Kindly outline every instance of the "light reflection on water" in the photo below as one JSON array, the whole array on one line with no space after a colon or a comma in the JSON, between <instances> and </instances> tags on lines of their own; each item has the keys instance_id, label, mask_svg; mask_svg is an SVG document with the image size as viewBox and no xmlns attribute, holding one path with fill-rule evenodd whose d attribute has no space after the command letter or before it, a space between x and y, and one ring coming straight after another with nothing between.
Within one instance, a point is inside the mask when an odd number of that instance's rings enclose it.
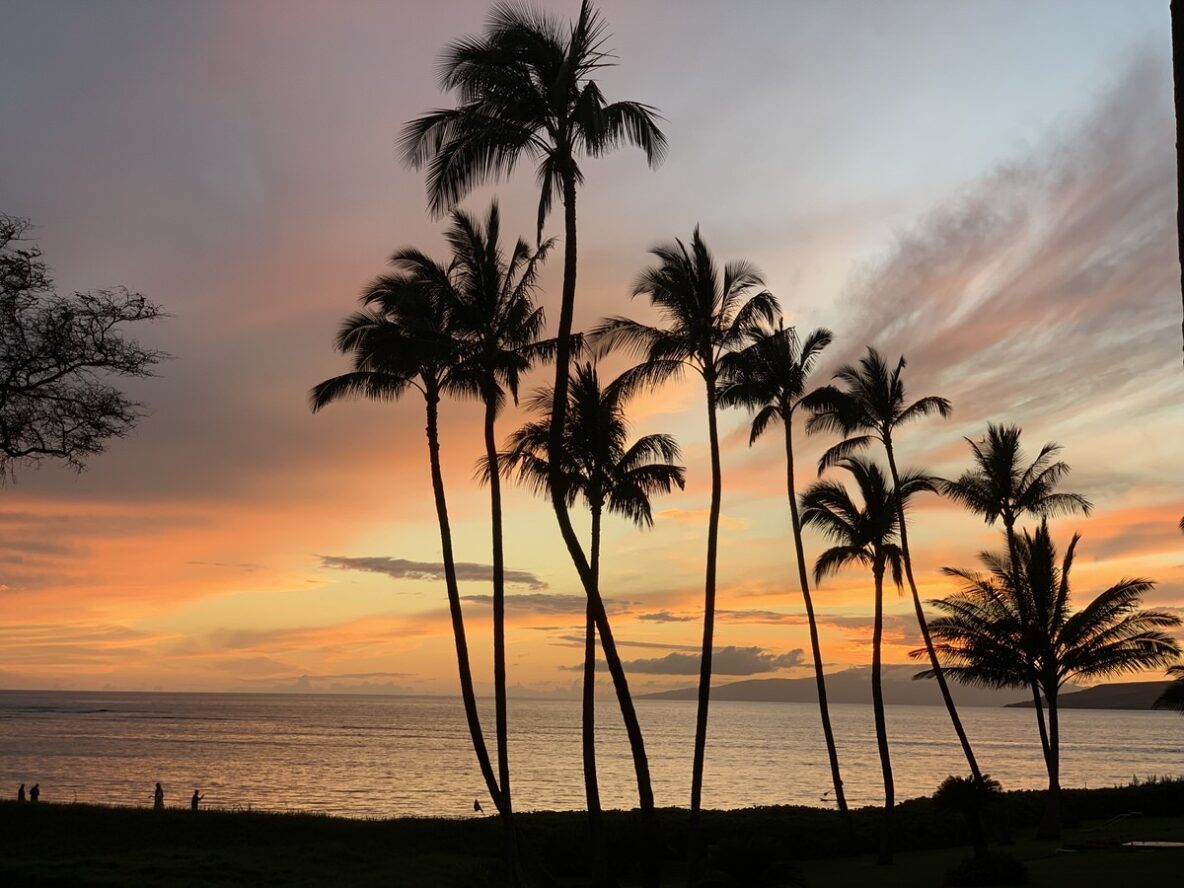
<instances>
[{"instance_id":1,"label":"light reflection on water","mask_svg":"<svg viewBox=\"0 0 1184 888\"><path fill-rule=\"evenodd\" d=\"M212 807L311 811L351 816L466 815L478 796L489 809L459 700L446 698L321 695L262 695L0 692L0 792L13 796L19 783L41 782L43 799L148 806L157 779L165 785L168 806L185 805L194 787L201 787ZM712 703L703 805L730 808L769 804L820 804L831 783L815 704ZM1184 775L1184 719L1173 713L1068 710L1062 713L1062 781L1065 786L1106 786L1155 775ZM518 810L583 808L578 701L511 700L510 711L513 790ZM944 708L932 706L889 706L887 714L898 800L930 793L945 775L966 770ZM1033 717L1030 710L968 707L961 712L982 768L1009 788L1040 788L1045 779ZM694 702L640 700L638 704L659 806L688 805ZM879 803L881 790L870 705L840 704L831 708L848 797L853 805ZM633 808L637 797L627 742L612 697L601 696L598 733L601 794L605 807ZM493 728L492 710L482 710L487 732Z\"/></svg>"}]
</instances>

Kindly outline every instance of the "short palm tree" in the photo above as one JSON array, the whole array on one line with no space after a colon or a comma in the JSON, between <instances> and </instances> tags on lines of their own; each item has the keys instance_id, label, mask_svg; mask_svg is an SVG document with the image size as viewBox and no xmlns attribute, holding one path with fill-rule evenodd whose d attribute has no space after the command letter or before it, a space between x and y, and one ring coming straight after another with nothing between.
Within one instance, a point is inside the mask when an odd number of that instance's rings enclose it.
<instances>
[{"instance_id":1,"label":"short palm tree","mask_svg":"<svg viewBox=\"0 0 1184 888\"><path fill-rule=\"evenodd\" d=\"M1168 675L1174 678L1173 683L1166 688L1156 700L1153 705L1155 709L1170 709L1184 714L1184 665L1171 666L1167 671ZM1181 518L1178 527L1184 533L1184 518Z\"/></svg>"},{"instance_id":2,"label":"short palm tree","mask_svg":"<svg viewBox=\"0 0 1184 888\"><path fill-rule=\"evenodd\" d=\"M1179 618L1165 611L1140 609L1142 597L1154 584L1146 579L1125 579L1105 590L1080 611L1072 611L1070 573L1080 535L1074 535L1060 563L1045 520L1034 533L1025 532L1016 541L1017 565L1008 557L985 553L982 557L987 573L947 568L945 573L962 581L964 587L953 596L930 602L944 614L930 624L948 674L962 683L994 687L1039 687L1048 709L1048 808L1040 834L1051 838L1060 834L1059 739L1058 692L1071 679L1095 680L1171 664L1179 655L1179 644L1163 630L1179 626ZM913 656L926 656L920 649Z\"/></svg>"},{"instance_id":3,"label":"short palm tree","mask_svg":"<svg viewBox=\"0 0 1184 888\"><path fill-rule=\"evenodd\" d=\"M909 471L902 475L899 489L892 486L878 465L857 456L838 457L834 464L850 473L858 491L861 503L854 500L844 484L830 480L815 482L802 496L802 524L817 529L834 544L816 559L814 571L815 583L853 563L871 568L874 584L874 607L872 673L872 691L877 744L884 782L885 801L878 862L886 864L892 861L892 815L894 803L894 783L886 727L882 684L881 655L883 628L883 583L885 572L889 570L896 587L901 588L903 552L899 544L897 504L922 491L936 490L936 479Z\"/></svg>"},{"instance_id":4,"label":"short palm tree","mask_svg":"<svg viewBox=\"0 0 1184 888\"><path fill-rule=\"evenodd\" d=\"M1153 707L1157 709L1166 709L1184 713L1184 665L1176 665L1169 668L1167 672L1174 680L1160 695L1154 702Z\"/></svg>"},{"instance_id":5,"label":"short palm tree","mask_svg":"<svg viewBox=\"0 0 1184 888\"><path fill-rule=\"evenodd\" d=\"M595 363L577 364L569 383L561 474L569 506L582 499L591 514L589 550L592 573L599 585L602 517L605 511L622 515L641 527L653 526L652 497L684 486L685 469L674 462L682 457L676 441L667 434L649 434L629 443L629 429L624 407L633 390L626 376L602 386ZM584 777L598 883L608 882L606 852L600 806L595 753L595 690L596 624L590 607L586 616L582 730ZM500 457L503 466L517 470L518 478L538 493L548 494L553 475L547 458L552 390L543 388L530 403L539 418L516 431L509 440L509 450ZM601 639L613 658L618 657L611 633Z\"/></svg>"},{"instance_id":6,"label":"short palm tree","mask_svg":"<svg viewBox=\"0 0 1184 888\"><path fill-rule=\"evenodd\" d=\"M718 402L723 406L739 406L755 412L750 434L750 446L774 423L780 422L784 431L787 491L800 588L808 621L821 719L828 755L837 807L850 824L830 715L817 624L809 586L795 486L793 435L794 414L806 392L809 377L823 350L831 343L833 336L829 330L819 329L812 332L802 341L793 327L786 328L782 320L776 329L758 331L745 349L725 355Z\"/></svg>"},{"instance_id":7,"label":"short palm tree","mask_svg":"<svg viewBox=\"0 0 1184 888\"><path fill-rule=\"evenodd\" d=\"M906 364L903 356L892 369L875 348L868 347L866 354L854 365L843 365L834 376L843 386L831 385L815 390L803 402L813 413L806 427L808 432L829 431L843 435L843 439L825 452L820 461L820 471L841 457L860 451L877 442L884 447L894 487L901 488L894 450L894 434L898 428L916 419L931 415L948 416L951 410L949 401L942 397L928 396L911 403L906 400L903 374ZM923 607L913 572L903 503L898 503L898 521L903 564L925 648L929 651L931 668L974 779L983 778L932 644Z\"/></svg>"},{"instance_id":8,"label":"short palm tree","mask_svg":"<svg viewBox=\"0 0 1184 888\"><path fill-rule=\"evenodd\" d=\"M1044 444L1035 458L1028 465L1020 443L1021 429L1016 425L1002 426L991 423L981 441L966 439L972 451L974 467L953 481L942 481L942 492L992 525L997 521L1003 524L1007 541L1009 557L1013 566L1018 564L1016 522L1026 515L1044 518L1076 512L1088 515L1092 507L1089 500L1078 494L1057 490L1058 484L1070 471L1068 464L1056 458L1062 447L1054 441ZM1033 682L1032 689L1043 753L1046 759L1050 752L1039 687Z\"/></svg>"},{"instance_id":9,"label":"short palm tree","mask_svg":"<svg viewBox=\"0 0 1184 888\"><path fill-rule=\"evenodd\" d=\"M641 355L643 363L630 373L639 384L656 385L680 375L689 367L699 374L705 384L711 464L711 496L707 541L704 624L691 793L692 833L700 810L712 666L719 519L722 488L717 414L717 392L723 356L742 347L762 325L771 325L778 308L777 299L766 290L759 272L746 261L729 262L721 271L696 227L689 246L679 239L651 250L659 262L641 273L633 287L633 296L645 295L659 313L663 326L652 326L621 317L607 318L591 335L610 347L621 346Z\"/></svg>"},{"instance_id":10,"label":"short palm tree","mask_svg":"<svg viewBox=\"0 0 1184 888\"><path fill-rule=\"evenodd\" d=\"M495 4L483 35L458 40L446 48L441 67L441 88L457 93L455 108L434 110L407 124L402 135L403 158L417 169L427 166L429 206L440 213L461 201L474 187L510 174L522 158L535 160L539 180L538 241L556 193L564 204L564 259L562 293L556 343L549 451L561 452L572 345L578 250L576 204L577 187L583 182L582 157L600 157L625 144L641 146L651 167L659 164L667 148L655 109L635 101L607 102L594 78L599 70L613 63L603 19L588 0L583 0L577 19L567 27L544 12L511 2ZM552 485L552 504L563 540L594 610L601 632L608 622L585 554L568 513L558 477ZM633 704L621 697L620 703L635 762L646 758L640 726L626 714ZM652 790L642 792L642 808L653 831ZM645 884L656 884L658 872L646 872ZM615 680L619 698L626 686Z\"/></svg>"},{"instance_id":11,"label":"short palm tree","mask_svg":"<svg viewBox=\"0 0 1184 888\"><path fill-rule=\"evenodd\" d=\"M465 356L465 348L452 329L447 295L441 291L437 281L447 276L447 268L438 265L427 274L422 264L403 251L393 256L394 273L379 277L367 287L361 298L364 308L345 319L337 337L337 348L351 358L352 370L316 385L309 396L314 413L335 401L358 398L395 402L410 390L418 390L426 402L429 467L439 527L446 588L455 643L461 691L471 739L490 798L501 811L503 799L489 757L477 709L456 572L448 510L441 467L438 416L440 400L447 394L473 395L470 380L453 372Z\"/></svg>"},{"instance_id":12,"label":"short palm tree","mask_svg":"<svg viewBox=\"0 0 1184 888\"><path fill-rule=\"evenodd\" d=\"M538 268L551 244L547 242L534 251L520 238L507 258L500 247L500 215L496 201L492 202L483 221L459 210L453 212L445 237L453 255L445 276L436 280L442 291L449 298L453 332L465 342L464 359L451 369L456 378L466 378L483 403L486 459L496 469L497 446L495 424L508 392L517 403L520 378L552 344L538 341L546 325L543 310L534 304ZM517 840L512 828L512 797L508 747L507 689L505 646L505 576L500 472L489 472L492 540L492 611L495 712L499 784L507 827L507 857L517 862ZM425 276L431 276L439 267L424 255L416 253L407 258Z\"/></svg>"}]
</instances>

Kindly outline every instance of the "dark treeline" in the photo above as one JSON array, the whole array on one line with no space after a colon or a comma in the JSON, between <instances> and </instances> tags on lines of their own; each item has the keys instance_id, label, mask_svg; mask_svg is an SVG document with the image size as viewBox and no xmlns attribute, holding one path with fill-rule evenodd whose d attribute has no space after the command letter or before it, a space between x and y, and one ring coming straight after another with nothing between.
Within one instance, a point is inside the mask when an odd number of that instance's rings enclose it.
<instances>
[{"instance_id":1,"label":"dark treeline","mask_svg":"<svg viewBox=\"0 0 1184 888\"><path fill-rule=\"evenodd\" d=\"M905 357L892 360L872 348L821 386L811 376L833 335L825 329L801 335L782 320L780 304L755 266L741 259L720 264L699 232L657 246L632 287L656 311L656 324L615 316L582 333L573 328L578 266L576 201L586 182L585 162L620 147L635 146L657 167L667 148L656 108L636 101L611 101L599 90L597 72L614 61L603 18L585 1L574 21L564 22L525 6L498 4L480 35L459 39L443 52L439 85L455 102L406 124L401 144L405 162L426 172L429 211L449 215L446 258L403 247L363 293L361 308L342 324L336 345L351 360L350 370L313 388L314 411L345 397L394 401L415 390L425 399L429 461L463 701L478 762L501 823L507 869L515 883L531 882L532 867L515 825L507 726L502 481L522 483L551 502L561 536L586 594L583 758L595 883L615 884L596 784L594 687L597 646L605 659L629 739L641 815L643 884L660 884L662 852L645 743L600 587L601 520L607 510L643 526L652 524L651 499L684 485L678 445L668 434L648 435L630 443L626 407L630 396L690 372L702 381L710 454L711 490L706 542L701 659L686 849L692 883L703 873L699 828L709 717L723 469L717 428L720 409L744 408L752 413L750 444L778 421L783 425L789 517L836 806L850 829L810 588L844 568L869 570L873 619L872 687L885 802L880 820L879 860L892 862L894 788L880 682L884 581L910 593L923 645L916 653L940 690L969 772L943 787L942 799L974 817L998 785L982 772L950 691L948 680L1030 690L1049 781L1042 835L1057 835L1060 825L1058 690L1071 678L1091 679L1174 664L1180 648L1166 631L1180 624L1173 614L1140 607L1151 580L1123 579L1078 610L1071 604L1069 574L1079 537L1075 536L1059 559L1046 519L1092 508L1086 497L1059 489L1069 470L1052 443L1027 462L1016 426L989 425L981 440L969 440L973 467L953 481L898 464L899 439L913 422L949 417L953 405L940 395L907 398ZM496 747L490 754L477 711L440 460L439 410L447 397L476 399L485 407L479 475L490 491ZM1004 530L1003 551L983 556L985 570L946 568L963 586L957 594L932 604L941 616L927 618L909 550L909 503L929 495L944 495ZM504 178L529 159L540 183L535 238L503 248L496 202L480 219L455 208L474 188ZM562 207L562 285L557 323L551 331L538 304L538 270L556 248L544 235L557 197ZM535 418L498 446L497 421L527 372L549 363L554 382L528 399ZM799 496L794 483L794 424L801 413L806 433L834 438L817 467L821 478ZM615 350L639 361L617 379L603 381L598 361ZM801 528L816 528L830 545L808 561ZM591 513L591 535L581 540L569 512L578 502Z\"/></svg>"}]
</instances>

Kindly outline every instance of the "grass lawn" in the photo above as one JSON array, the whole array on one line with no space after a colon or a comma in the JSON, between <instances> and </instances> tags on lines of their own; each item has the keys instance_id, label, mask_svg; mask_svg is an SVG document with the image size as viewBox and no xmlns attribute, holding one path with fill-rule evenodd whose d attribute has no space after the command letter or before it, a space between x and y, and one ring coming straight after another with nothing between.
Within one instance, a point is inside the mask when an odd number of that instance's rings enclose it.
<instances>
[{"instance_id":1,"label":"grass lawn","mask_svg":"<svg viewBox=\"0 0 1184 888\"><path fill-rule=\"evenodd\" d=\"M1184 848L1140 851L1105 847L1058 854L1057 848L1084 845L1102 838L1108 841L1151 840L1184 842L1184 821L1183 817L1135 818L1103 828L1103 824L1084 824L1083 828L1066 830L1060 842L1023 839L1002 850L1028 866L1028 884L1034 888L1120 888L1178 884L1177 880L1184 881ZM899 853L892 867L876 866L874 855L806 861L802 865L803 874L810 886L882 886L886 888L919 888L942 885L942 874L970 854L967 848L947 848Z\"/></svg>"},{"instance_id":2,"label":"grass lawn","mask_svg":"<svg viewBox=\"0 0 1184 888\"><path fill-rule=\"evenodd\" d=\"M504 884L499 825L495 818L367 821L299 814L135 809L0 801L0 886L420 886L443 888ZM935 809L929 799L905 801L896 811L897 857L892 867L878 867L868 852L874 847L879 811L871 808L853 812L856 837L853 849L836 812L813 808L776 807L704 813L702 835L708 846L707 859L719 877L712 885L751 888L781 884L766 874L799 872L809 886L940 886L944 872L970 854L960 819ZM1009 792L1002 803L1016 842L1005 851L1028 866L1029 885L1078 888L1184 884L1184 849L1136 851L1114 847L1125 840L1184 841L1184 781L1174 780L1121 788L1068 791L1065 800L1082 820L1057 843L1032 840L1042 807L1040 793ZM578 812L520 814L521 845L537 886L583 886L588 868L586 819ZM608 812L606 824L614 868L623 887L637 885L638 861L644 852L635 813ZM665 885L685 885L686 810L661 810ZM1135 811L1141 816L1107 822L1116 815ZM1058 853L1058 847L1078 847L1074 853Z\"/></svg>"}]
</instances>

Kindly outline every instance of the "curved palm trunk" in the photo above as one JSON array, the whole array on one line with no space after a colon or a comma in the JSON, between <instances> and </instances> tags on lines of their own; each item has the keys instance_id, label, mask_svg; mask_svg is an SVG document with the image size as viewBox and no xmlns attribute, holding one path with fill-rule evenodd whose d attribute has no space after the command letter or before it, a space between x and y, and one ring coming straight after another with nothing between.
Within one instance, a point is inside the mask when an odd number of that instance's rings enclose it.
<instances>
[{"instance_id":1,"label":"curved palm trunk","mask_svg":"<svg viewBox=\"0 0 1184 888\"><path fill-rule=\"evenodd\" d=\"M1042 749L1042 753L1047 769L1050 755L1049 738L1046 727L1043 704L1042 698L1039 687L1034 681L1031 686L1032 694L1033 692L1034 705Z\"/></svg>"},{"instance_id":2,"label":"curved palm trunk","mask_svg":"<svg viewBox=\"0 0 1184 888\"><path fill-rule=\"evenodd\" d=\"M872 692L877 744L883 777L885 798L878 859L878 864L889 864L893 861L892 838L892 819L894 804L894 783L887 736L882 681L881 651L883 628L883 583L884 565L879 561L873 569L875 586L872 671Z\"/></svg>"},{"instance_id":3,"label":"curved palm trunk","mask_svg":"<svg viewBox=\"0 0 1184 888\"><path fill-rule=\"evenodd\" d=\"M490 798L500 812L503 804L502 795L493 771L479 719L469 659L456 573L451 534L440 461L440 448L438 434L438 396L429 393L427 400L427 432L431 478L440 533L447 594L457 656L460 687L471 739Z\"/></svg>"},{"instance_id":4,"label":"curved palm trunk","mask_svg":"<svg viewBox=\"0 0 1184 888\"><path fill-rule=\"evenodd\" d=\"M1184 13L1180 12L1178 0L1170 0L1170 20L1171 24L1176 136L1176 150L1178 193L1184 190L1184 81L1184 21ZM1184 200L1179 200L1177 209L1178 253L1181 264L1181 294L1184 301ZM1181 332L1184 339L1184 321L1182 321Z\"/></svg>"},{"instance_id":5,"label":"curved palm trunk","mask_svg":"<svg viewBox=\"0 0 1184 888\"><path fill-rule=\"evenodd\" d=\"M644 742L624 670L601 596L597 579L593 573L576 534L569 515L559 472L564 423L566 414L577 262L576 231L576 191L574 173L569 167L563 174L565 225L564 273L556 355L556 368L548 446L548 460L553 470L549 485L553 507L562 537L585 590L617 697L630 745L638 787L639 802L649 855L643 860L643 884L648 888L659 885L661 844L653 798L652 785Z\"/></svg>"},{"instance_id":6,"label":"curved palm trunk","mask_svg":"<svg viewBox=\"0 0 1184 888\"><path fill-rule=\"evenodd\" d=\"M1049 752L1047 760L1047 767L1049 782L1046 812L1037 834L1039 838L1060 838L1060 818L1059 749L1059 724L1057 698L1059 689L1054 685L1044 687L1048 710Z\"/></svg>"},{"instance_id":7,"label":"curved palm trunk","mask_svg":"<svg viewBox=\"0 0 1184 888\"><path fill-rule=\"evenodd\" d=\"M707 733L712 671L718 542L718 531L722 489L714 375L709 364L705 374L711 467L711 495L707 542L703 634L693 761L689 834L689 872L692 880L696 877L699 863L698 834Z\"/></svg>"},{"instance_id":8,"label":"curved palm trunk","mask_svg":"<svg viewBox=\"0 0 1184 888\"><path fill-rule=\"evenodd\" d=\"M590 604L586 612L585 656L582 695L582 748L585 791L588 814L593 865L593 883L598 886L612 884L608 869L598 782L595 745L596 628L592 609ZM598 584L599 574L601 509L593 506L591 520L590 565L593 576Z\"/></svg>"},{"instance_id":9,"label":"curved palm trunk","mask_svg":"<svg viewBox=\"0 0 1184 888\"><path fill-rule=\"evenodd\" d=\"M836 804L843 817L849 834L853 832L853 826L846 802L835 741L829 714L826 685L817 626L808 580L795 487L792 430L793 412L783 418L787 467L787 490L800 586L807 614L821 720L827 749Z\"/></svg>"},{"instance_id":10,"label":"curved palm trunk","mask_svg":"<svg viewBox=\"0 0 1184 888\"><path fill-rule=\"evenodd\" d=\"M896 496L896 507L902 555L907 579L910 589L920 630L933 672L972 775L976 781L981 782L983 778L954 702L934 647L913 573L903 504L900 498ZM884 442L894 488L898 491L900 482L892 446L886 435Z\"/></svg>"},{"instance_id":11,"label":"curved palm trunk","mask_svg":"<svg viewBox=\"0 0 1184 888\"><path fill-rule=\"evenodd\" d=\"M505 647L505 598L503 524L500 479L495 432L496 404L492 396L487 396L485 400L484 439L488 463L491 506L492 547L493 625L495 709L498 772L502 801L499 810L504 825L504 851L512 882L517 885L522 881L516 831L514 826L508 748L507 687Z\"/></svg>"}]
</instances>

